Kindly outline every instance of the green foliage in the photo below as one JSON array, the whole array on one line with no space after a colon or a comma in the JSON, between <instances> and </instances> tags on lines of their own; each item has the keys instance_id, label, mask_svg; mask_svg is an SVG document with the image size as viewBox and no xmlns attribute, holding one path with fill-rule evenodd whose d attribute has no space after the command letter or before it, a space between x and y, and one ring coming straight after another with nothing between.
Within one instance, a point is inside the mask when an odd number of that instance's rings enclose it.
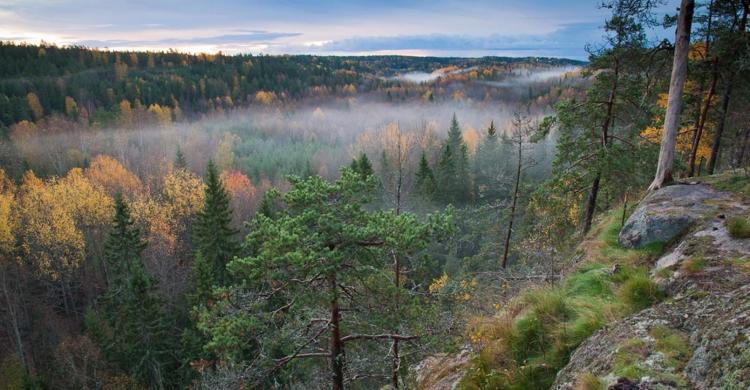
<instances>
[{"instance_id":1,"label":"green foliage","mask_svg":"<svg viewBox=\"0 0 750 390\"><path fill-rule=\"evenodd\" d=\"M732 192L746 197L750 197L750 177L745 172L737 171L731 171L726 173L708 176L702 179L707 183L718 190Z\"/></svg>"},{"instance_id":2,"label":"green foliage","mask_svg":"<svg viewBox=\"0 0 750 390\"><path fill-rule=\"evenodd\" d=\"M618 292L618 298L628 305L636 311L644 309L649 307L663 298L663 293L659 290L657 285L649 278L647 272L635 273L623 283Z\"/></svg>"},{"instance_id":3,"label":"green foliage","mask_svg":"<svg viewBox=\"0 0 750 390\"><path fill-rule=\"evenodd\" d=\"M659 352L663 353L666 359L666 363L671 367L679 370L683 369L693 355L693 351L690 345L688 335L683 332L666 327L662 325L658 325L653 328L649 332L656 342L656 348Z\"/></svg>"},{"instance_id":4,"label":"green foliage","mask_svg":"<svg viewBox=\"0 0 750 390\"><path fill-rule=\"evenodd\" d=\"M424 150L421 154L419 165L415 177L416 181L415 186L418 194L425 199L431 199L434 197L436 187L435 178L426 156Z\"/></svg>"},{"instance_id":5,"label":"green foliage","mask_svg":"<svg viewBox=\"0 0 750 390\"><path fill-rule=\"evenodd\" d=\"M577 378L576 383L576 390L602 390L606 389L606 385L600 378L595 375L591 373L585 373Z\"/></svg>"},{"instance_id":6,"label":"green foliage","mask_svg":"<svg viewBox=\"0 0 750 390\"><path fill-rule=\"evenodd\" d=\"M231 227L232 213L229 203L229 195L220 180L218 171L213 162L209 161L207 168L204 207L196 216L195 225L195 237L194 241L197 253L211 268L211 273L217 285L225 285L228 281L226 266L238 252L238 245L232 237L239 232ZM202 277L209 276L205 272ZM208 292L201 292L202 296Z\"/></svg>"},{"instance_id":7,"label":"green foliage","mask_svg":"<svg viewBox=\"0 0 750 390\"><path fill-rule=\"evenodd\" d=\"M462 380L461 389L481 388L506 389L546 389L553 383L557 371L567 364L571 353L585 340L607 323L650 306L662 298L663 294L649 278L647 268L635 265L645 258L656 254L622 248L617 241L615 232L619 231L621 213L614 209L599 227L602 231L594 237L583 264L557 286L524 292L507 305L507 311L469 332L478 332L480 341L492 346L480 351L474 366ZM621 362L621 371L627 373L637 368L628 362ZM481 334L492 334L492 340L484 340Z\"/></svg>"},{"instance_id":8,"label":"green foliage","mask_svg":"<svg viewBox=\"0 0 750 390\"><path fill-rule=\"evenodd\" d=\"M732 237L742 239L746 238L750 238L750 222L747 217L737 216L732 216L727 221L727 228L729 233Z\"/></svg>"},{"instance_id":9,"label":"green foliage","mask_svg":"<svg viewBox=\"0 0 750 390\"><path fill-rule=\"evenodd\" d=\"M156 280L148 275L141 259L141 253L147 244L141 240L139 229L135 227L127 205L119 193L115 198L115 213L113 226L105 244L105 259L112 273L112 284L99 303L99 309L103 314L103 321L98 323L90 316L89 324L109 360L125 371L152 387L162 388L176 385L175 378L170 373L177 363L174 354L176 345L162 301L156 290Z\"/></svg>"},{"instance_id":10,"label":"green foliage","mask_svg":"<svg viewBox=\"0 0 750 390\"><path fill-rule=\"evenodd\" d=\"M283 205L273 219L259 213L250 224L250 233L244 242L252 256L236 259L228 265L237 283L213 293L218 299L210 309L203 311L200 328L212 336L207 346L224 361L251 365L247 371L252 373L254 383L265 383L272 379L284 383L287 371L324 369L325 365L319 360L284 358L299 350L328 350L333 336L326 321L316 319L332 317L332 305L355 308L341 318L343 335L359 333L388 333L395 327L407 331L416 331L423 325L428 305L420 295L413 295L403 286L394 286L390 280L394 252L405 260L424 248L435 235L446 229L450 220L445 217L431 217L428 222L420 222L413 214L405 213L397 215L391 211L368 211L365 207L372 199L370 190L375 184L375 177L365 179L350 169L344 169L339 180L331 184L316 175L307 179L288 177L292 188L280 198ZM347 359L354 359L360 349L347 345ZM393 306L394 296L399 296L400 306ZM371 340L368 349L377 347L377 341ZM315 338L308 340L310 334L319 334ZM284 362L277 369L273 369L278 362ZM257 357L254 351L264 351Z\"/></svg>"},{"instance_id":11,"label":"green foliage","mask_svg":"<svg viewBox=\"0 0 750 390\"><path fill-rule=\"evenodd\" d=\"M445 203L461 205L466 204L471 198L471 176L469 170L469 165L468 148L463 139L459 124L455 114L454 113L448 133L448 137L444 143L441 155L438 164L436 179L436 194L439 200Z\"/></svg>"},{"instance_id":12,"label":"green foliage","mask_svg":"<svg viewBox=\"0 0 750 390\"><path fill-rule=\"evenodd\" d=\"M703 257L696 257L684 260L681 265L681 269L685 272L689 274L694 274L699 272L703 270L707 265L707 260Z\"/></svg>"},{"instance_id":13,"label":"green foliage","mask_svg":"<svg viewBox=\"0 0 750 390\"><path fill-rule=\"evenodd\" d=\"M581 228L588 229L603 193L618 200L622 195L645 185L651 178L656 156L656 147L640 138L640 131L650 125L658 96L655 89L648 88L650 80L644 76L644 70L655 62L666 61L665 57L651 56L645 37L644 29L651 19L652 2L629 2L616 0L607 3L612 13L605 24L606 44L603 49L591 53L588 70L591 82L583 99L578 97L561 101L556 107L556 116L542 121L539 136L550 133L549 126L557 125L557 144L552 178L534 194L539 202L545 202L552 213L555 234L570 234Z\"/></svg>"},{"instance_id":14,"label":"green foliage","mask_svg":"<svg viewBox=\"0 0 750 390\"><path fill-rule=\"evenodd\" d=\"M499 136L495 127L494 122L491 122L487 130L483 141L479 144L474 161L476 196L478 202L490 202L498 200L507 194L506 187L502 181L510 164L508 164L510 157L510 140L503 134L502 140Z\"/></svg>"},{"instance_id":15,"label":"green foliage","mask_svg":"<svg viewBox=\"0 0 750 390\"><path fill-rule=\"evenodd\" d=\"M22 363L15 355L11 355L4 358L0 363L0 390L24 390L24 386L26 374Z\"/></svg>"},{"instance_id":16,"label":"green foliage","mask_svg":"<svg viewBox=\"0 0 750 390\"><path fill-rule=\"evenodd\" d=\"M367 155L364 152L359 155L359 157L353 160L350 165L350 169L354 172L361 176L362 178L367 179L373 175L374 171L371 163Z\"/></svg>"}]
</instances>

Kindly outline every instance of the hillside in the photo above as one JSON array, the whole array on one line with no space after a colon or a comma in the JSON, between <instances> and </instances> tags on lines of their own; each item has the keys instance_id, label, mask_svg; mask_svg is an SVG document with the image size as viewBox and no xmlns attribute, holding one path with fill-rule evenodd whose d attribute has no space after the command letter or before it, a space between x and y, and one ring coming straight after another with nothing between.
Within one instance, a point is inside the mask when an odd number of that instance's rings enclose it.
<instances>
[{"instance_id":1,"label":"hillside","mask_svg":"<svg viewBox=\"0 0 750 390\"><path fill-rule=\"evenodd\" d=\"M472 342L471 349L458 355L432 358L416 368L423 389L524 388L583 389L741 389L750 384L750 300L750 277L749 180L742 172L708 177L693 183L668 186L645 197L621 227L622 210L614 211L600 222L589 237L581 243L571 266L573 270L558 284L522 293L493 316L476 320L468 330Z\"/></svg>"}]
</instances>

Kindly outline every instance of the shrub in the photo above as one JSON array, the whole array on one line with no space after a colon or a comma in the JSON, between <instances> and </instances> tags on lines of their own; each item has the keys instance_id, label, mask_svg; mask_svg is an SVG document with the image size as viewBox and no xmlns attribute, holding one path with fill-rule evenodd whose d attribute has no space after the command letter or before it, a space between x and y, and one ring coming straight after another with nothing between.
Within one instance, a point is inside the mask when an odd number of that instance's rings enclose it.
<instances>
[{"instance_id":1,"label":"shrub","mask_svg":"<svg viewBox=\"0 0 750 390\"><path fill-rule=\"evenodd\" d=\"M728 219L727 222L727 227L729 234L733 237L742 239L746 238L750 238L750 222L747 218L743 217L736 216Z\"/></svg>"}]
</instances>

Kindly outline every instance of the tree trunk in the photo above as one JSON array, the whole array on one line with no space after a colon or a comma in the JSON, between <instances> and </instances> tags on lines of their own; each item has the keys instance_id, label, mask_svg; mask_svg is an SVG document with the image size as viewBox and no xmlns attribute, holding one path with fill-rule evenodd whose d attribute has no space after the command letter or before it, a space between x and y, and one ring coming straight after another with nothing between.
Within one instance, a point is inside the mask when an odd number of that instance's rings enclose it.
<instances>
[{"instance_id":1,"label":"tree trunk","mask_svg":"<svg viewBox=\"0 0 750 390\"><path fill-rule=\"evenodd\" d=\"M584 221L583 232L585 235L590 229L592 224L599 188L601 178L601 174L598 172L592 183L591 189L587 203L586 213L584 217Z\"/></svg>"},{"instance_id":2,"label":"tree trunk","mask_svg":"<svg viewBox=\"0 0 750 390\"><path fill-rule=\"evenodd\" d=\"M5 270L2 270L0 276L2 279L2 286L6 304L9 319L9 326L12 332L12 337L16 347L16 352L25 370L27 370L27 364L23 342L23 339L21 334L19 316L18 310L19 308L16 301L11 298L10 286L8 284L8 276Z\"/></svg>"},{"instance_id":3,"label":"tree trunk","mask_svg":"<svg viewBox=\"0 0 750 390\"><path fill-rule=\"evenodd\" d=\"M718 160L718 156L720 152L721 137L725 127L726 118L730 101L734 79L737 71L733 69L727 78L726 89L722 97L721 113L721 117L718 124L713 143L710 157L709 158L707 169L708 174L713 174ZM742 0L742 7L743 11L738 26L738 35L744 36L747 25L748 14L750 11L750 1ZM736 63L734 67L736 68Z\"/></svg>"},{"instance_id":4,"label":"tree trunk","mask_svg":"<svg viewBox=\"0 0 750 390\"><path fill-rule=\"evenodd\" d=\"M674 159L676 137L679 124L679 119L682 108L682 92L687 74L688 52L691 26L695 2L691 0L682 0L678 20L675 36L675 46L667 109L665 116L662 140L657 168L654 180L649 187L649 192L658 189L671 182Z\"/></svg>"},{"instance_id":5,"label":"tree trunk","mask_svg":"<svg viewBox=\"0 0 750 390\"><path fill-rule=\"evenodd\" d=\"M734 76L734 72L731 73L727 81L727 85L724 93L722 97L721 110L721 114L714 137L714 139L710 155L707 166L707 172L710 176L713 174L718 160L718 156L720 152L721 139L725 128L727 114L732 91L732 87Z\"/></svg>"},{"instance_id":6,"label":"tree trunk","mask_svg":"<svg viewBox=\"0 0 750 390\"><path fill-rule=\"evenodd\" d=\"M616 60L613 72L614 77L610 94L606 106L606 114L601 129L601 146L604 150L608 147L609 139L609 130L612 125L614 105L617 94L619 75L619 60ZM595 212L597 198L600 186L601 172L597 172L596 176L592 183L584 219L583 234L585 234L590 230Z\"/></svg>"},{"instance_id":7,"label":"tree trunk","mask_svg":"<svg viewBox=\"0 0 750 390\"><path fill-rule=\"evenodd\" d=\"M692 142L689 166L688 177L694 177L695 164L698 150L702 134L715 90L718 77L718 58L714 56L713 63L712 78L706 100L705 101L698 120L695 133Z\"/></svg>"},{"instance_id":8,"label":"tree trunk","mask_svg":"<svg viewBox=\"0 0 750 390\"><path fill-rule=\"evenodd\" d=\"M338 303L338 289L335 275L329 275L329 285L331 297L330 305L331 315L331 330L330 353L332 376L332 390L344 390L344 354L343 345L341 341L340 324L340 309Z\"/></svg>"},{"instance_id":9,"label":"tree trunk","mask_svg":"<svg viewBox=\"0 0 750 390\"><path fill-rule=\"evenodd\" d=\"M745 156L748 144L748 138L750 135L750 128L745 128L743 132L743 140L739 150L736 163L737 167L744 167L744 164Z\"/></svg>"},{"instance_id":10,"label":"tree trunk","mask_svg":"<svg viewBox=\"0 0 750 390\"><path fill-rule=\"evenodd\" d=\"M518 148L518 161L515 182L514 191L509 219L508 229L505 241L502 263L502 268L505 269L507 265L510 242L512 234L513 225L519 189L521 172L523 141L519 137Z\"/></svg>"}]
</instances>

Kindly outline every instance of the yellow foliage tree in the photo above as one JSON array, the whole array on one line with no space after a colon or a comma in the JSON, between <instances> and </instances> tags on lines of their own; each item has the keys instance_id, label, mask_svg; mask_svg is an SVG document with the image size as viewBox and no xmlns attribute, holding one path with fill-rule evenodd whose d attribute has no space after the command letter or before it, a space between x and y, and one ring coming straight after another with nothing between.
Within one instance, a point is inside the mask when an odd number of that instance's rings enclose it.
<instances>
[{"instance_id":1,"label":"yellow foliage tree","mask_svg":"<svg viewBox=\"0 0 750 390\"><path fill-rule=\"evenodd\" d=\"M132 122L133 118L133 111L131 105L129 101L124 99L119 104L120 116L120 120L124 125L128 125Z\"/></svg>"},{"instance_id":2,"label":"yellow foliage tree","mask_svg":"<svg viewBox=\"0 0 750 390\"><path fill-rule=\"evenodd\" d=\"M91 162L85 173L87 178L94 184L99 186L112 196L116 193L121 193L129 199L133 199L142 189L141 180L121 164L115 159L106 155L97 155Z\"/></svg>"},{"instance_id":3,"label":"yellow foliage tree","mask_svg":"<svg viewBox=\"0 0 750 390\"><path fill-rule=\"evenodd\" d=\"M261 104L265 105L269 105L275 102L277 98L276 94L273 92L262 91L258 91L255 96L255 101Z\"/></svg>"},{"instance_id":4,"label":"yellow foliage tree","mask_svg":"<svg viewBox=\"0 0 750 390\"><path fill-rule=\"evenodd\" d=\"M0 255L4 253L10 253L15 245L15 238L14 233L16 225L15 217L13 213L15 200L14 195L15 190L13 182L5 174L4 170L0 169Z\"/></svg>"},{"instance_id":5,"label":"yellow foliage tree","mask_svg":"<svg viewBox=\"0 0 750 390\"><path fill-rule=\"evenodd\" d=\"M198 212L203 207L204 195L204 184L202 180L192 172L184 169L179 169L171 172L165 177L163 193L165 198L166 203L170 205L172 209L172 216L177 217L192 216Z\"/></svg>"},{"instance_id":6,"label":"yellow foliage tree","mask_svg":"<svg viewBox=\"0 0 750 390\"><path fill-rule=\"evenodd\" d=\"M44 114L44 110L37 95L30 91L27 95L27 103L32 112L34 119L38 120L42 118Z\"/></svg>"},{"instance_id":7,"label":"yellow foliage tree","mask_svg":"<svg viewBox=\"0 0 750 390\"><path fill-rule=\"evenodd\" d=\"M157 123L164 125L170 123L172 119L171 111L169 107L163 107L157 104L153 104L148 107L148 112L153 115Z\"/></svg>"},{"instance_id":8,"label":"yellow foliage tree","mask_svg":"<svg viewBox=\"0 0 750 390\"><path fill-rule=\"evenodd\" d=\"M79 267L84 257L85 243L83 235L76 225L74 216L67 204L60 201L57 197L51 186L47 185L35 176L32 171L28 171L24 176L21 187L19 235L21 249L27 259L38 273L53 280L59 280L60 276Z\"/></svg>"},{"instance_id":9,"label":"yellow foliage tree","mask_svg":"<svg viewBox=\"0 0 750 390\"><path fill-rule=\"evenodd\" d=\"M72 118L76 118L77 119L79 115L79 110L76 102L75 99L69 96L66 96L64 100L64 104L65 110L66 115Z\"/></svg>"}]
</instances>

